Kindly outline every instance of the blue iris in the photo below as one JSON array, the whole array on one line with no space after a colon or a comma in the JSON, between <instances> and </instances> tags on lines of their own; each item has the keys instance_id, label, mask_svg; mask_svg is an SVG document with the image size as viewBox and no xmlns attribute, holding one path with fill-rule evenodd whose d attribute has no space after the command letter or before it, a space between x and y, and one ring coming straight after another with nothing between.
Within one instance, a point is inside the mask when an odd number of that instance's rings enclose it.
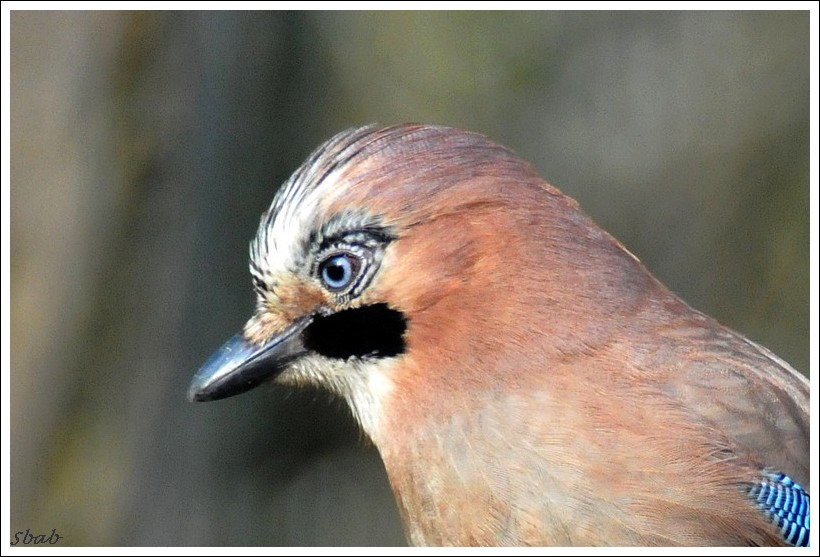
<instances>
[{"instance_id":1,"label":"blue iris","mask_svg":"<svg viewBox=\"0 0 820 557\"><path fill-rule=\"evenodd\" d=\"M352 282L355 277L357 262L352 255L344 253L331 256L320 264L320 275L322 280L328 288L333 291L340 291L348 287Z\"/></svg>"}]
</instances>

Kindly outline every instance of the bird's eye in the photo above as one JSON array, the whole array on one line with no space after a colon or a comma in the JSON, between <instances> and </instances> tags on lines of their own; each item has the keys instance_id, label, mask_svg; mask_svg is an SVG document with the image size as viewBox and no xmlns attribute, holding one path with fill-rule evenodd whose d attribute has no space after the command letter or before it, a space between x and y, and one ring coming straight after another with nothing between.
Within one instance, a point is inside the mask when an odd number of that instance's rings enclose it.
<instances>
[{"instance_id":1,"label":"bird's eye","mask_svg":"<svg viewBox=\"0 0 820 557\"><path fill-rule=\"evenodd\" d=\"M346 289L353 283L359 272L361 265L360 259L355 255L348 253L338 253L327 258L320 264L319 269L320 277L322 281L329 290L333 292L340 292Z\"/></svg>"}]
</instances>

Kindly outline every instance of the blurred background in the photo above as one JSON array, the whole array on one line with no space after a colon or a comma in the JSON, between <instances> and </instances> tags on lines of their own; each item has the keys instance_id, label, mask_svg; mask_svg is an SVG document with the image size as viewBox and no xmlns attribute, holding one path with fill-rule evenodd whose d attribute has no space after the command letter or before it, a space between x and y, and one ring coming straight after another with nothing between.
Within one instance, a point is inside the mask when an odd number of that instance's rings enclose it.
<instances>
[{"instance_id":1,"label":"blurred background","mask_svg":"<svg viewBox=\"0 0 820 557\"><path fill-rule=\"evenodd\" d=\"M11 529L64 535L63 545L399 545L405 541L379 456L362 440L344 406L319 392L292 393L272 385L218 403L188 404L184 394L198 366L250 316L254 301L247 267L248 243L277 188L317 144L350 125L412 121L452 125L478 131L517 151L637 255L654 274L689 303L773 350L805 374L809 368L809 12L482 12L303 12L13 12L11 16Z\"/></svg>"}]
</instances>

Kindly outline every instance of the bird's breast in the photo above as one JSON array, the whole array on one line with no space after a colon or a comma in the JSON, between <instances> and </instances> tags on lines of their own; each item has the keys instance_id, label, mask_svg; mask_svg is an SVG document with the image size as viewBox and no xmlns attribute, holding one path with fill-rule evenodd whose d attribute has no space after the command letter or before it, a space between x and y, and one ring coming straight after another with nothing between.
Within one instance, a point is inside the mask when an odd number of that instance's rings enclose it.
<instances>
[{"instance_id":1,"label":"bird's breast","mask_svg":"<svg viewBox=\"0 0 820 557\"><path fill-rule=\"evenodd\" d=\"M407 416L403 426L390 424L391 439L378 442L410 542L416 545L737 545L782 543L770 522L747 500L731 470L720 467L716 441L674 412L665 411L661 403L636 404L625 399L604 402L569 388L558 388L559 396L553 390L489 391L461 398L467 402L448 411L429 411L426 418Z\"/></svg>"}]
</instances>

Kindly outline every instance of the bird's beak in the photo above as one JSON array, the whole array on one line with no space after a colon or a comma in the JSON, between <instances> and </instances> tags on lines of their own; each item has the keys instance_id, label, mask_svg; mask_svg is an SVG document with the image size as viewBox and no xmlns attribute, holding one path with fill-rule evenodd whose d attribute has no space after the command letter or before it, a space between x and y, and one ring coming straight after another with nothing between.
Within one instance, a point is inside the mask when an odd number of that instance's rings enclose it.
<instances>
[{"instance_id":1,"label":"bird's beak","mask_svg":"<svg viewBox=\"0 0 820 557\"><path fill-rule=\"evenodd\" d=\"M188 398L191 402L216 400L240 394L257 386L264 381L274 378L282 372L288 364L306 352L302 339L302 332L312 322L312 317L305 317L281 333L270 339L261 346L256 346L247 341L241 331L224 344L199 370L194 377L188 391Z\"/></svg>"}]
</instances>

